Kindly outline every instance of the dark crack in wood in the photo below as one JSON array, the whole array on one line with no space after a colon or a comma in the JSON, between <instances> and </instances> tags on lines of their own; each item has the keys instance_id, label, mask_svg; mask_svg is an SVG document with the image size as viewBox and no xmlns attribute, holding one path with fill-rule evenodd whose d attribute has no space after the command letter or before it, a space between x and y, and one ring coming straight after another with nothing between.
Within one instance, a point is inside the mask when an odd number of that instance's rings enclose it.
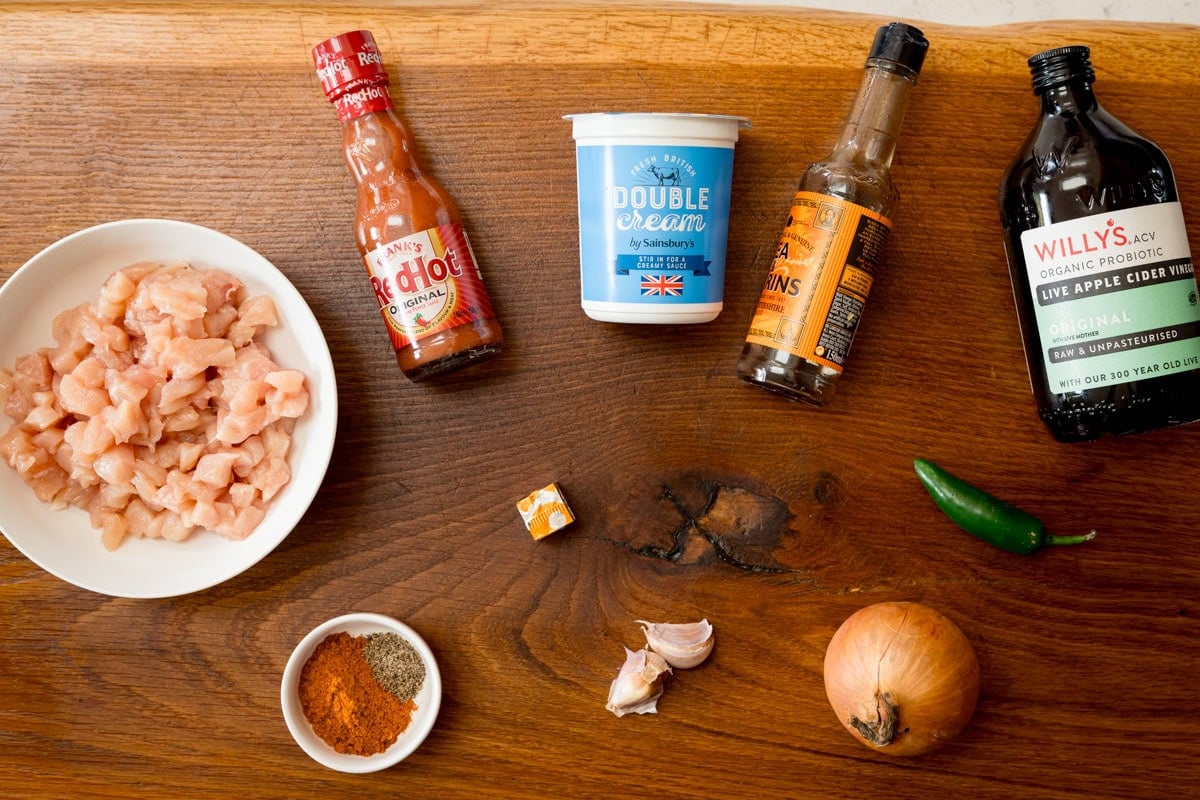
<instances>
[{"instance_id":1,"label":"dark crack in wood","mask_svg":"<svg viewBox=\"0 0 1200 800\"><path fill-rule=\"evenodd\" d=\"M664 484L660 497L673 505L683 518L682 524L671 532L672 547L668 548L652 545L646 545L635 548L627 546L636 555L661 559L678 564L694 534L708 544L716 558L723 563L743 571L761 574L783 574L793 571L772 563L759 563L741 558L729 548L723 536L708 529L704 521L717 505L722 492L746 492L739 487L731 487L718 482L704 482L699 485L704 493L704 504L698 512L693 512L671 486Z\"/></svg>"}]
</instances>

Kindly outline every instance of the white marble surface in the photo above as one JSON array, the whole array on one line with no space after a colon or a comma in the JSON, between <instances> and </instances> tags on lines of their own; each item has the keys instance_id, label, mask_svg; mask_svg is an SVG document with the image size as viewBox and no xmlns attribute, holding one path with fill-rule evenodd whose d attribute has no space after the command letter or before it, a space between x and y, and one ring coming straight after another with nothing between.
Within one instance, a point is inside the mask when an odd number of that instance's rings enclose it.
<instances>
[{"instance_id":1,"label":"white marble surface","mask_svg":"<svg viewBox=\"0 0 1200 800\"><path fill-rule=\"evenodd\" d=\"M989 25L1046 20L1081 19L1193 24L1200 25L1200 0L1098 0L1094 3L1083 0L722 0L729 3L751 5L785 5L875 14L908 21L927 21L946 24L971 25Z\"/></svg>"}]
</instances>

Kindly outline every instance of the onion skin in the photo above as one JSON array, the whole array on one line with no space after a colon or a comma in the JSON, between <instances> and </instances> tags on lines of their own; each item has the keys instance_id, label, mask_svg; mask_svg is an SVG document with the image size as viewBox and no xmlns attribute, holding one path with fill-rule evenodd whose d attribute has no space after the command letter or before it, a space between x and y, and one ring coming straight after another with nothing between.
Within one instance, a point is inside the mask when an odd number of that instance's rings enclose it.
<instances>
[{"instance_id":1,"label":"onion skin","mask_svg":"<svg viewBox=\"0 0 1200 800\"><path fill-rule=\"evenodd\" d=\"M977 703L980 679L978 660L972 646L957 626L939 613L923 605L909 602L885 602L863 608L847 619L830 640L823 665L826 695L841 724L861 743L879 752L895 756L916 756L938 749L958 734L969 722Z\"/></svg>"}]
</instances>

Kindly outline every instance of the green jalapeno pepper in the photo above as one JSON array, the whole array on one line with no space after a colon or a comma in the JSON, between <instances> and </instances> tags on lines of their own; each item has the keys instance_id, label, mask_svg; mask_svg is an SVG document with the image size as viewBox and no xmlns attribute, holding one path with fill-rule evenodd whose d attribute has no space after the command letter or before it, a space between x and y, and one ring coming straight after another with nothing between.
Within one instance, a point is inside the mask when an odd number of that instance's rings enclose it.
<instances>
[{"instance_id":1,"label":"green jalapeno pepper","mask_svg":"<svg viewBox=\"0 0 1200 800\"><path fill-rule=\"evenodd\" d=\"M1043 523L1036 517L999 499L977 487L947 472L932 462L922 459L914 459L914 468L919 479L941 510L961 528L984 541L1013 553L1029 555L1046 546L1079 544L1095 537L1095 531L1082 535L1059 536L1046 534Z\"/></svg>"}]
</instances>

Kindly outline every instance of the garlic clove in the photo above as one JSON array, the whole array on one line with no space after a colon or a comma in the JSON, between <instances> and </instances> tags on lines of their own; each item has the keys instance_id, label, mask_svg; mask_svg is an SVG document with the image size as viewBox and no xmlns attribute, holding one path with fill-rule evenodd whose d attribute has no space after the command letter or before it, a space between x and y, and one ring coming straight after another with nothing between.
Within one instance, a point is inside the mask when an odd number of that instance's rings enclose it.
<instances>
[{"instance_id":1,"label":"garlic clove","mask_svg":"<svg viewBox=\"0 0 1200 800\"><path fill-rule=\"evenodd\" d=\"M606 709L619 717L629 713L645 714L656 713L656 702L663 692L663 684L666 674L671 672L671 667L662 657L645 649L634 652L625 647L626 659L617 677L611 684Z\"/></svg>"},{"instance_id":2,"label":"garlic clove","mask_svg":"<svg viewBox=\"0 0 1200 800\"><path fill-rule=\"evenodd\" d=\"M661 656L674 668L685 669L697 666L708 657L714 647L714 628L706 619L696 623L652 623L640 620L649 648Z\"/></svg>"}]
</instances>

